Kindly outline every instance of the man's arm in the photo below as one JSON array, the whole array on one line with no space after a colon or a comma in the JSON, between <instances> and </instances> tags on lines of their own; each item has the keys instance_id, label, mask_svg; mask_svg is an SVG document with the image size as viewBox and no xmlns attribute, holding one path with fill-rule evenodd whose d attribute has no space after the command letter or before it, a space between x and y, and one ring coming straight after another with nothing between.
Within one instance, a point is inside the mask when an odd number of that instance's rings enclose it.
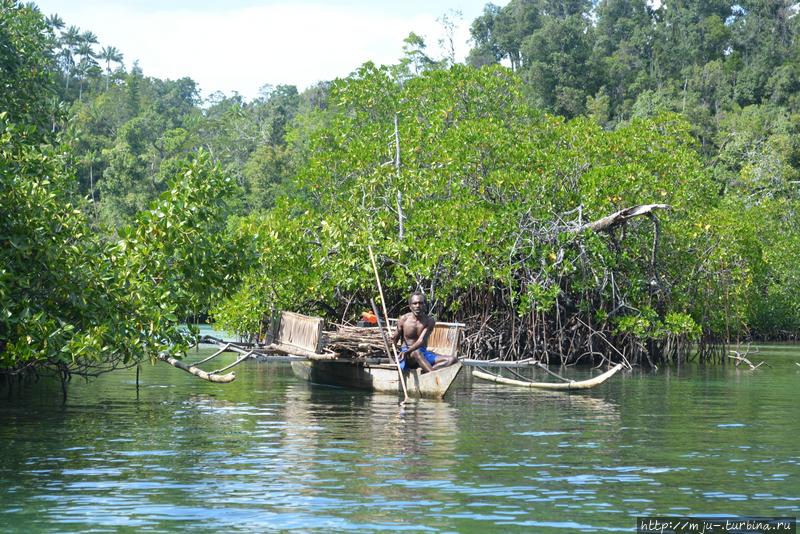
<instances>
[{"instance_id":1,"label":"man's arm","mask_svg":"<svg viewBox=\"0 0 800 534\"><path fill-rule=\"evenodd\" d=\"M402 336L403 328L406 317L406 315L402 315L399 319L396 325L395 330L391 338L392 345L398 346L398 341L402 340Z\"/></svg>"}]
</instances>

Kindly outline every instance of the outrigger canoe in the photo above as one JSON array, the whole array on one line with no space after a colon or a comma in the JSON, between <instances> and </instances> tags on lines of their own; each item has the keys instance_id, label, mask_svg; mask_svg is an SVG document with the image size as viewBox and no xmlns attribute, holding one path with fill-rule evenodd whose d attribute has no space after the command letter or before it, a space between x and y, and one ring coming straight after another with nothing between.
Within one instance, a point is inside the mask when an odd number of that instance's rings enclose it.
<instances>
[{"instance_id":1,"label":"outrigger canoe","mask_svg":"<svg viewBox=\"0 0 800 534\"><path fill-rule=\"evenodd\" d=\"M396 365L387 358L348 356L352 349L336 352L329 336L323 339L323 319L290 312L282 312L274 318L267 345L258 345L227 342L207 336L207 340L221 347L218 352L195 365L201 364L226 351L238 352L241 356L234 363L216 371L206 373L194 367L189 372L216 376L250 357L273 361L290 361L294 375L313 383L392 393L402 392ZM497 362L478 360L462 360L451 366L424 374L419 369L403 371L409 395L414 397L441 398L446 394L464 366L523 366L508 362L501 365ZM577 390L595 387L605 382L623 368L620 363L605 372L588 380L575 381L562 378L562 383L516 380L474 369L471 374L476 378L519 387L556 390ZM428 340L428 349L440 355L458 355L462 324L437 322ZM231 381L234 375L220 375L216 381ZM361 349L362 343L359 337L357 352ZM370 337L362 332L355 335Z\"/></svg>"}]
</instances>

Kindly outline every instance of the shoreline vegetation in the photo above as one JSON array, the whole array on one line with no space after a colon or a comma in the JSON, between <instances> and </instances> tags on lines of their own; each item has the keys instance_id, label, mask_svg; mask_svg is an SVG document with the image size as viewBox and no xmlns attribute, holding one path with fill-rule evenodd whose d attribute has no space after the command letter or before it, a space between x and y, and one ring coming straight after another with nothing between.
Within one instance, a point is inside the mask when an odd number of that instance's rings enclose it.
<instances>
[{"instance_id":1,"label":"shoreline vegetation","mask_svg":"<svg viewBox=\"0 0 800 534\"><path fill-rule=\"evenodd\" d=\"M725 344L754 340L797 341L800 334L800 131L799 7L792 2L649 2L513 0L502 8L491 5L470 26L474 46L465 65L431 56L423 40L412 32L396 65L365 64L345 78L323 82L300 93L293 85L266 86L253 101L217 93L204 103L193 79L163 80L146 76L136 63L125 71L122 51L98 43L97 37L29 4L0 0L0 153L0 378L9 384L23 376L53 371L66 383L72 375L89 376L185 353L197 332L179 325L207 320L240 337L258 336L272 310L299 310L338 323L354 322L376 294L367 249L374 248L390 314L398 315L410 291L423 290L437 319L465 323L464 357L538 360L553 364L620 362L653 367L686 361L726 362Z\"/></svg>"}]
</instances>

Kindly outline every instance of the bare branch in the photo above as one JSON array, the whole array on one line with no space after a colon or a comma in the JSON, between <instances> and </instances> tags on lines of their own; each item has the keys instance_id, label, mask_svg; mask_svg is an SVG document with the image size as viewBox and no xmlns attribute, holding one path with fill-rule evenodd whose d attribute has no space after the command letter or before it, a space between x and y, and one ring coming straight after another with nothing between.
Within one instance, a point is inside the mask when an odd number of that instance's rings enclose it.
<instances>
[{"instance_id":1,"label":"bare branch","mask_svg":"<svg viewBox=\"0 0 800 534\"><path fill-rule=\"evenodd\" d=\"M756 365L753 364L747 357L751 352L749 346L748 346L744 353L735 350L731 350L731 355L728 355L729 358L735 359L737 368L741 363L745 363L749 366L751 371L758 369L762 365L769 365L763 361ZM752 353L757 353L757 351L752 351Z\"/></svg>"},{"instance_id":2,"label":"bare branch","mask_svg":"<svg viewBox=\"0 0 800 534\"><path fill-rule=\"evenodd\" d=\"M649 214L658 209L670 210L672 206L665 204L650 204L646 205L641 205L628 208L619 211L595 221L584 224L578 227L576 234L588 230L592 230L596 232L607 231L626 222L633 217Z\"/></svg>"}]
</instances>

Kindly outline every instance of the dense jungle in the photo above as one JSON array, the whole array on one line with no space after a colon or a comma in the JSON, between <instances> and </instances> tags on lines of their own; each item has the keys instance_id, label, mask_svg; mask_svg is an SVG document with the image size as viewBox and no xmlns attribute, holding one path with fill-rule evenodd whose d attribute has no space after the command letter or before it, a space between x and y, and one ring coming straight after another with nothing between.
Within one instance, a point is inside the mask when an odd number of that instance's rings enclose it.
<instances>
[{"instance_id":1,"label":"dense jungle","mask_svg":"<svg viewBox=\"0 0 800 534\"><path fill-rule=\"evenodd\" d=\"M421 37L411 32L395 65L365 64L346 77L309 86L265 85L256 99L216 93L203 100L194 80L150 78L136 63L125 69L124 52L31 3L0 0L0 383L43 372L90 376L188 349L200 321L244 337L256 336L272 310L303 311L339 323L355 321L377 293L366 247L375 251L390 313L399 314L410 291L424 291L437 319L465 323L464 355L482 358L535 356L551 363L595 363L607 359L651 367L695 359L721 362L727 342L796 340L800 331L800 107L800 8L790 0L640 0L512 0L502 8L491 4L470 25L473 47L464 64L432 51Z\"/></svg>"}]
</instances>

